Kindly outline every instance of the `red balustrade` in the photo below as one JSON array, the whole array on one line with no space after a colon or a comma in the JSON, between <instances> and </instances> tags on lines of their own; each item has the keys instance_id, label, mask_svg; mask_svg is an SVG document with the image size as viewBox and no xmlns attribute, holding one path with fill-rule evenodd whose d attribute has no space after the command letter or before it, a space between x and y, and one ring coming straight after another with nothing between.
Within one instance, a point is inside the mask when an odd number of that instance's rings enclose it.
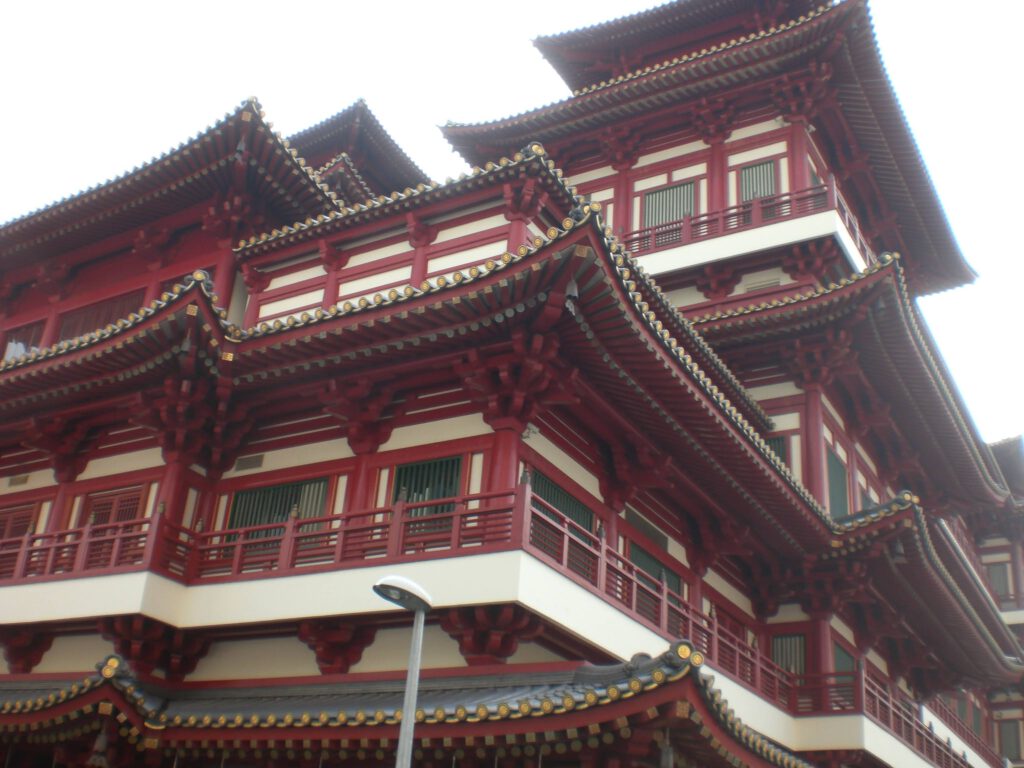
<instances>
[{"instance_id":1,"label":"red balustrade","mask_svg":"<svg viewBox=\"0 0 1024 768\"><path fill-rule=\"evenodd\" d=\"M941 698L936 697L928 702L928 709L977 754L988 763L992 765L1002 765L1002 759L989 744L955 713Z\"/></svg>"},{"instance_id":2,"label":"red balustrade","mask_svg":"<svg viewBox=\"0 0 1024 768\"><path fill-rule=\"evenodd\" d=\"M634 231L623 236L624 246L636 256L688 244L830 210L834 210L839 216L858 249L868 262L875 261L875 256L862 232L855 216L836 188L834 180L830 179L828 183L793 192L756 199L736 206Z\"/></svg>"},{"instance_id":3,"label":"red balustrade","mask_svg":"<svg viewBox=\"0 0 1024 768\"><path fill-rule=\"evenodd\" d=\"M796 716L863 713L935 766L964 768L967 761L921 722L917 705L896 688L865 672L817 675L797 674L784 670L713 617L697 610L680 594L633 563L617 549L622 539L628 548L637 534L621 520L616 542L609 543L532 494L527 482L515 489L394 506L361 513L303 519L236 529L204 532L186 529L159 516L0 540L0 580L7 582L136 571L149 569L185 583L205 583L386 563L524 549L667 638L687 638L704 654L712 668L746 686L780 708ZM953 713L936 704L937 713L985 762L998 767L1000 758ZM639 541L666 573L680 573L683 565L639 537Z\"/></svg>"}]
</instances>

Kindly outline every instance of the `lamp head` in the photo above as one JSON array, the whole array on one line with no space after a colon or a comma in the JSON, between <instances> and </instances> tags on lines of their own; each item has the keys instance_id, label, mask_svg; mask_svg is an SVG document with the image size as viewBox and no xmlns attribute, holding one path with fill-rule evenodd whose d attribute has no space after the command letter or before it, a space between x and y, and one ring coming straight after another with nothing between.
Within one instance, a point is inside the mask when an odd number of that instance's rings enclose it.
<instances>
[{"instance_id":1,"label":"lamp head","mask_svg":"<svg viewBox=\"0 0 1024 768\"><path fill-rule=\"evenodd\" d=\"M408 610L429 612L431 606L431 599L428 593L419 585L409 579L400 576L390 575L379 580L373 587L374 592L385 600Z\"/></svg>"}]
</instances>

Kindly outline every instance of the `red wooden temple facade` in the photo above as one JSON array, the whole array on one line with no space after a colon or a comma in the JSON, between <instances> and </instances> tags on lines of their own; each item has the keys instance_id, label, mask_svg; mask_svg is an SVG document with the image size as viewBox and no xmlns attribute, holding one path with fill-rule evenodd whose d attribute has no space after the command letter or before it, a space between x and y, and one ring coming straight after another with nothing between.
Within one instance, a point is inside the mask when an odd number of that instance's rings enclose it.
<instances>
[{"instance_id":1,"label":"red wooden temple facade","mask_svg":"<svg viewBox=\"0 0 1024 768\"><path fill-rule=\"evenodd\" d=\"M385 766L394 760L411 618L377 599L370 586L390 572L413 578L432 594L417 722L417 766L993 766L1021 758L1024 597L1024 455L1020 442L982 443L916 308L915 297L971 281L880 61L864 1L817 5L805 0L684 0L535 43L574 92L562 102L494 122L442 129L474 169L458 179L431 183L361 101L290 139L275 134L251 100L184 145L123 176L0 227L0 612L0 753L6 766Z\"/></svg>"}]
</instances>

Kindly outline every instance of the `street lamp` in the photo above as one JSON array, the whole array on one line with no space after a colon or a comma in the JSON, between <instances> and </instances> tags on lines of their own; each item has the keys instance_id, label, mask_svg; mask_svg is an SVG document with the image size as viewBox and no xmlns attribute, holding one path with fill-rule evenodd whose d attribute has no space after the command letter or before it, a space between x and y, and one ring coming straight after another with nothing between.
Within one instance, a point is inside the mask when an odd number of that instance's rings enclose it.
<instances>
[{"instance_id":1,"label":"street lamp","mask_svg":"<svg viewBox=\"0 0 1024 768\"><path fill-rule=\"evenodd\" d=\"M406 686L405 690L396 760L396 768L411 768L413 735L425 618L426 614L431 609L431 601L427 592L420 586L407 578L391 575L380 579L373 587L374 592L383 599L403 608L414 612L414 619Z\"/></svg>"}]
</instances>

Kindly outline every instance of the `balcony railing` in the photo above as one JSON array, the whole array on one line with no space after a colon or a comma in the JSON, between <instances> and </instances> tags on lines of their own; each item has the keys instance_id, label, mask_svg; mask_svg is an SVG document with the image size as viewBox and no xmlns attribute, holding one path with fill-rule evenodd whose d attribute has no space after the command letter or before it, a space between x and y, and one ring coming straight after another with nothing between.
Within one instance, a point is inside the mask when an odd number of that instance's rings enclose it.
<instances>
[{"instance_id":1,"label":"balcony railing","mask_svg":"<svg viewBox=\"0 0 1024 768\"><path fill-rule=\"evenodd\" d=\"M868 263L875 261L875 255L862 232L858 220L836 187L834 179L830 178L827 183L796 191L757 199L724 209L694 216L688 216L676 221L634 231L623 236L624 246L635 255L641 255L710 239L831 210L837 213L860 252Z\"/></svg>"},{"instance_id":2,"label":"balcony railing","mask_svg":"<svg viewBox=\"0 0 1024 768\"><path fill-rule=\"evenodd\" d=\"M918 705L899 690L863 671L820 675L796 674L780 667L713 617L696 609L659 579L632 563L599 535L587 530L532 493L528 481L513 489L406 504L354 514L301 519L236 529L204 532L186 529L160 516L0 540L0 584L24 584L38 581L150 570L187 584L213 583L523 549L666 638L687 638L704 653L711 666L794 716L864 714L935 766L966 768L967 761L920 721ZM1003 765L994 752L950 711L938 715L991 766ZM644 548L669 572L680 572L682 565L664 553L652 553L653 547ZM614 538L631 541L628 527Z\"/></svg>"}]
</instances>

